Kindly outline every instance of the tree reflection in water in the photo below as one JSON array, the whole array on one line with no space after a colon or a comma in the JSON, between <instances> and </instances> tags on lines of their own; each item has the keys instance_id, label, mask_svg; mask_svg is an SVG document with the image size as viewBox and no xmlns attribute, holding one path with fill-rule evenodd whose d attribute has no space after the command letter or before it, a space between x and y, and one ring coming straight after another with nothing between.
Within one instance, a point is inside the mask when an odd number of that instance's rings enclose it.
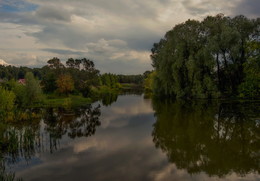
<instances>
[{"instance_id":1,"label":"tree reflection in water","mask_svg":"<svg viewBox=\"0 0 260 181\"><path fill-rule=\"evenodd\" d=\"M260 154L259 153L260 144L259 140L260 128L260 117L259 113L260 107L260 102L248 103L240 103L236 102L228 103L190 102L159 102L154 99L153 104L155 112L155 116L157 120L154 126L152 135L155 146L165 152L170 162L175 163L178 169L185 169L191 174L204 172L211 176L217 176L222 177L230 173L234 172L242 176L252 172L259 173Z\"/></svg>"},{"instance_id":2,"label":"tree reflection in water","mask_svg":"<svg viewBox=\"0 0 260 181\"><path fill-rule=\"evenodd\" d=\"M98 126L101 124L99 120L100 114L100 105L94 108L90 105L88 106L70 110L69 111L62 108L49 108L36 112L42 116L37 116L38 118L29 119L29 115L27 120L16 122L17 121L2 123L0 123L0 180L14 180L14 173L6 173L6 166L18 162L22 159L29 161L37 153L43 152L47 150L52 153L54 150L58 149L57 145L59 141L64 137L62 136L67 136L72 139L79 137L87 137L95 134L96 128ZM46 149L46 145L48 145L49 149Z\"/></svg>"},{"instance_id":3,"label":"tree reflection in water","mask_svg":"<svg viewBox=\"0 0 260 181\"><path fill-rule=\"evenodd\" d=\"M119 94L113 93L109 93L107 94L103 94L102 97L102 105L107 106L111 105L112 103L117 101L118 95Z\"/></svg>"},{"instance_id":4,"label":"tree reflection in water","mask_svg":"<svg viewBox=\"0 0 260 181\"><path fill-rule=\"evenodd\" d=\"M90 136L94 134L97 126L100 126L99 115L100 117L100 105L95 108L92 108L91 105L88 107L78 108L74 110L68 111L62 108L56 109L52 108L46 109L46 113L44 115L44 123L46 124L45 129L49 136L50 143L49 144L50 148L50 152L53 152L56 148L57 150L57 141L61 139L64 135L66 135L73 139L77 137L86 137Z\"/></svg>"}]
</instances>

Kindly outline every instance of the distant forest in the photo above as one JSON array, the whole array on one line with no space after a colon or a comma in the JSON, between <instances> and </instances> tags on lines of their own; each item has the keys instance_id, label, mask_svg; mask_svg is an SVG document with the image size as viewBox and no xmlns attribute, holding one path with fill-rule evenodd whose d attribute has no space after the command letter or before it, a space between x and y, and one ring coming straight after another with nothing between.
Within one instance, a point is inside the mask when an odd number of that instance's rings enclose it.
<instances>
[{"instance_id":1,"label":"distant forest","mask_svg":"<svg viewBox=\"0 0 260 181\"><path fill-rule=\"evenodd\" d=\"M39 80L44 93L51 93L59 90L59 84L65 83L70 84L72 88L68 90L67 89L68 93L77 92L82 94L83 96L88 97L92 87L96 87L105 86L109 88L116 88L120 87L120 84L128 83L133 84L143 84L144 78L145 78L143 74L137 75L119 75L108 73L100 74L100 70L96 69L93 61L85 58L80 59L76 59L70 58L66 61L64 65L59 58L55 57L47 61L47 65L40 68L32 68L24 67L6 66L0 65L0 78L2 82L7 82L13 79L14 80L25 79L27 73L29 72L33 73L34 77Z\"/></svg>"},{"instance_id":2,"label":"distant forest","mask_svg":"<svg viewBox=\"0 0 260 181\"><path fill-rule=\"evenodd\" d=\"M152 91L155 95L159 96L179 98L228 98L232 97L253 98L260 98L260 30L260 18L254 19L250 19L241 15L233 18L224 16L222 13L215 16L207 16L203 21L190 20L177 25L171 30L167 32L161 40L153 45L151 57L154 71L146 82L146 90Z\"/></svg>"}]
</instances>

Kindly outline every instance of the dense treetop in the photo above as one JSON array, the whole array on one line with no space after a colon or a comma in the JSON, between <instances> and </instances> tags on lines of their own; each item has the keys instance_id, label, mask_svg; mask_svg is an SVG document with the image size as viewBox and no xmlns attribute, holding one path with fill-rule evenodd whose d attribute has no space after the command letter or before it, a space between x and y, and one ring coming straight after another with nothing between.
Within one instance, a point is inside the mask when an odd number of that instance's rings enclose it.
<instances>
[{"instance_id":1,"label":"dense treetop","mask_svg":"<svg viewBox=\"0 0 260 181\"><path fill-rule=\"evenodd\" d=\"M151 57L153 66L156 72L153 85L153 91L156 95L183 98L204 98L234 96L238 96L256 98L260 98L260 59L259 55L260 47L260 19L249 19L242 15L231 18L220 14L214 17L210 16L206 17L203 21L189 20L184 23L177 25L171 30L166 33L163 39L153 45Z\"/></svg>"}]
</instances>

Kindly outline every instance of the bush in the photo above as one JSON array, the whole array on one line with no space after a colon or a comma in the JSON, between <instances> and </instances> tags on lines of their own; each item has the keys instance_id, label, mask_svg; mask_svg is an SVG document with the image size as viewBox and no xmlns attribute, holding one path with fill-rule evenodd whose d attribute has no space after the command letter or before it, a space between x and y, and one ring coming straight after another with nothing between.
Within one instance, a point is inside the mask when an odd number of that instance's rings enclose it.
<instances>
[{"instance_id":1,"label":"bush","mask_svg":"<svg viewBox=\"0 0 260 181\"><path fill-rule=\"evenodd\" d=\"M0 88L0 117L4 117L11 113L13 111L15 103L15 94L11 91L5 90L7 89Z\"/></svg>"}]
</instances>

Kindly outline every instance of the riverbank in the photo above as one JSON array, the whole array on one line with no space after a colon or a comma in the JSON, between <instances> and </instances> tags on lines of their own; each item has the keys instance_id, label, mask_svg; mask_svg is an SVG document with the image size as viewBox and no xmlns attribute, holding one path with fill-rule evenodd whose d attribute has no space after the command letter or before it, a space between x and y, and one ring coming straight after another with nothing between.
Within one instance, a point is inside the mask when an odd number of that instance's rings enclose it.
<instances>
[{"instance_id":1,"label":"riverbank","mask_svg":"<svg viewBox=\"0 0 260 181\"><path fill-rule=\"evenodd\" d=\"M137 90L140 91L143 89L142 85L134 84L120 84L120 87L112 88L106 86L92 87L91 87L89 92L89 96L85 97L83 95L79 94L70 94L66 96L67 95L60 95L56 93L49 94L45 94L44 93L42 102L39 103L32 106L33 107L63 107L67 108L74 107L82 106L93 103L94 102L98 100L101 100L104 96L112 94L115 95L123 94L126 92L133 92Z\"/></svg>"}]
</instances>

